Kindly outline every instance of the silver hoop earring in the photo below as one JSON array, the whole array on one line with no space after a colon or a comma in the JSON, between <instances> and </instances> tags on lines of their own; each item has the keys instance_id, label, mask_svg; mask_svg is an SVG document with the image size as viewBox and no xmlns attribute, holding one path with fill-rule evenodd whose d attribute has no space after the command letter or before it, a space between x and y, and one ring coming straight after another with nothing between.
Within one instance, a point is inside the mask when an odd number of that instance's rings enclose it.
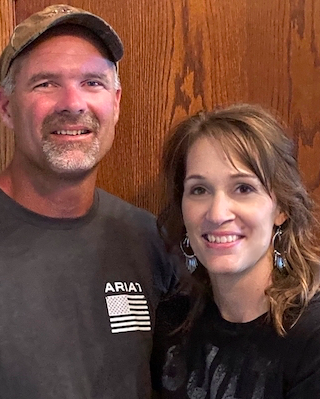
<instances>
[{"instance_id":1,"label":"silver hoop earring","mask_svg":"<svg viewBox=\"0 0 320 399\"><path fill-rule=\"evenodd\" d=\"M186 266L189 272L192 273L195 271L198 265L197 259L194 253L188 254L186 251L186 249L190 251L188 252L192 251L192 249L190 245L190 241L188 235L186 234L184 239L180 241L180 248L182 252L186 259Z\"/></svg>"},{"instance_id":2,"label":"silver hoop earring","mask_svg":"<svg viewBox=\"0 0 320 399\"><path fill-rule=\"evenodd\" d=\"M287 268L287 261L284 255L282 255L280 251L275 247L278 246L281 241L281 237L283 232L281 228L281 226L278 226L274 235L272 239L273 250L274 260L274 267L278 269L281 273L282 272Z\"/></svg>"}]
</instances>

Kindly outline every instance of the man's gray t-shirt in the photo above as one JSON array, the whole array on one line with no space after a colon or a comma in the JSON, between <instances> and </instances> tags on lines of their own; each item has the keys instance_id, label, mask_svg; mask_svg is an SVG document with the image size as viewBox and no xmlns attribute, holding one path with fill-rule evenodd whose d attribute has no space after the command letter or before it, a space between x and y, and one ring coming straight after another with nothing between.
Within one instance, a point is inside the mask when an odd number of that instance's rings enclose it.
<instances>
[{"instance_id":1,"label":"man's gray t-shirt","mask_svg":"<svg viewBox=\"0 0 320 399\"><path fill-rule=\"evenodd\" d=\"M7 399L121 399L147 398L150 394L149 358L152 346L152 332L156 307L160 299L170 288L174 281L173 271L168 262L156 229L154 217L147 212L131 205L97 188L93 206L85 216L77 219L58 219L41 216L22 207L0 190L0 399Z\"/></svg>"}]
</instances>

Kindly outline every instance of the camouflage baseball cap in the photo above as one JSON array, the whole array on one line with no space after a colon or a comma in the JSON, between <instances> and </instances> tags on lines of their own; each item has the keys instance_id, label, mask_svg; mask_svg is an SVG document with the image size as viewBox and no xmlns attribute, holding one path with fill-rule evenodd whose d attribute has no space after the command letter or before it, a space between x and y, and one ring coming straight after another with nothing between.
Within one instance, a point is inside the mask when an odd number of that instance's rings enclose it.
<instances>
[{"instance_id":1,"label":"camouflage baseball cap","mask_svg":"<svg viewBox=\"0 0 320 399\"><path fill-rule=\"evenodd\" d=\"M16 26L12 35L9 43L2 52L0 59L0 82L6 77L12 62L21 52L45 32L49 29L55 26L69 23L79 25L87 28L93 32L102 42L106 47L111 60L116 63L123 57L123 45L120 38L110 25L101 18L87 11L63 4L49 6L43 10L34 14Z\"/></svg>"}]
</instances>

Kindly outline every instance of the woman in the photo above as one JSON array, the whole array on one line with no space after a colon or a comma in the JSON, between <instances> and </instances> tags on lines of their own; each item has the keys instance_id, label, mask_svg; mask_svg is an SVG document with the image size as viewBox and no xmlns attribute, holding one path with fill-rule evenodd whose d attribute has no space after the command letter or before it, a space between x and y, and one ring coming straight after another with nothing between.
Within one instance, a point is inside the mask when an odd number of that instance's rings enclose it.
<instances>
[{"instance_id":1,"label":"woman","mask_svg":"<svg viewBox=\"0 0 320 399\"><path fill-rule=\"evenodd\" d=\"M293 152L291 141L286 137L280 124L261 108L243 104L211 112L201 112L178 125L166 145L164 152L164 168L166 183L167 206L159 218L159 228L166 232L165 239L173 254L180 248L189 269L195 270L191 278L183 277L184 284L181 294L164 303L159 311L153 359L154 385L162 398L221 399L311 399L320 398L320 301L318 293L320 263L314 238L315 222L312 211L312 202L301 182Z\"/></svg>"}]
</instances>

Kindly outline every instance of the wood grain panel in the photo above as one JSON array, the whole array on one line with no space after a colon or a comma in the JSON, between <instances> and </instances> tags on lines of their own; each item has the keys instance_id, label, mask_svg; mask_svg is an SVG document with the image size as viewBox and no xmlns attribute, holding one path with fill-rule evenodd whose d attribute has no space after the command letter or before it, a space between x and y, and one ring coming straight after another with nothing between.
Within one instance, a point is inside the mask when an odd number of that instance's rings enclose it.
<instances>
[{"instance_id":1,"label":"wood grain panel","mask_svg":"<svg viewBox=\"0 0 320 399\"><path fill-rule=\"evenodd\" d=\"M98 185L133 203L157 212L160 205L158 176L160 155L163 142L171 125L187 115L203 108L209 109L218 104L226 104L238 101L257 103L274 110L293 127L292 135L298 146L299 162L309 189L316 199L320 201L320 144L318 106L320 98L320 0L150 0L92 0L78 1L72 0L70 4L84 8L100 15L110 22L122 37L125 47L125 56L120 65L120 73L123 89L120 120L113 148L103 161L98 176ZM33 12L58 1L32 0L27 1L17 0L16 5L16 17L18 22ZM8 6L10 1L0 0Z\"/></svg>"},{"instance_id":2,"label":"wood grain panel","mask_svg":"<svg viewBox=\"0 0 320 399\"><path fill-rule=\"evenodd\" d=\"M0 0L0 52L5 47L13 30L15 19L14 4L12 0ZM0 126L0 170L4 169L10 161L13 153L14 145L14 140L12 132L4 126Z\"/></svg>"},{"instance_id":3,"label":"wood grain panel","mask_svg":"<svg viewBox=\"0 0 320 399\"><path fill-rule=\"evenodd\" d=\"M247 72L248 78L248 96L247 101L261 104L266 107L276 110L281 117L288 121L290 98L290 81L288 73L288 43L290 32L290 27L289 2L283 1L258 2L250 1L248 3L246 27L247 33L246 53L244 58L243 67Z\"/></svg>"},{"instance_id":4,"label":"wood grain panel","mask_svg":"<svg viewBox=\"0 0 320 399\"><path fill-rule=\"evenodd\" d=\"M125 167L127 175L121 175L121 169L117 171L118 186L125 190L119 194L130 201L156 212L159 207L158 166L163 140L170 126L181 118L202 108L211 108L213 104L236 100L246 89L246 79L242 72L240 55L244 51L245 41L245 33L243 29L246 16L245 1L234 2L233 6L225 2L210 2L203 0L183 0L185 1L139 2L126 1L117 3L119 11L114 23L125 42L126 54L121 66L123 87L124 91L118 137L122 135L125 129L129 129L126 135L131 138L129 145L130 155ZM114 168L110 167L109 156L103 164L99 177L104 181L115 179L113 175ZM117 140L113 149L119 155L127 150L121 140ZM123 27L120 19L126 12L131 23ZM224 24L227 16L229 24Z\"/></svg>"},{"instance_id":5,"label":"wood grain panel","mask_svg":"<svg viewBox=\"0 0 320 399\"><path fill-rule=\"evenodd\" d=\"M289 73L291 85L292 101L290 105L289 122L293 128L298 147L299 163L307 185L319 205L320 203L320 115L319 108L320 96L320 2L315 0L306 0L302 1L292 0L290 4L290 23L291 27L290 38L288 45L288 49L290 56Z\"/></svg>"}]
</instances>

